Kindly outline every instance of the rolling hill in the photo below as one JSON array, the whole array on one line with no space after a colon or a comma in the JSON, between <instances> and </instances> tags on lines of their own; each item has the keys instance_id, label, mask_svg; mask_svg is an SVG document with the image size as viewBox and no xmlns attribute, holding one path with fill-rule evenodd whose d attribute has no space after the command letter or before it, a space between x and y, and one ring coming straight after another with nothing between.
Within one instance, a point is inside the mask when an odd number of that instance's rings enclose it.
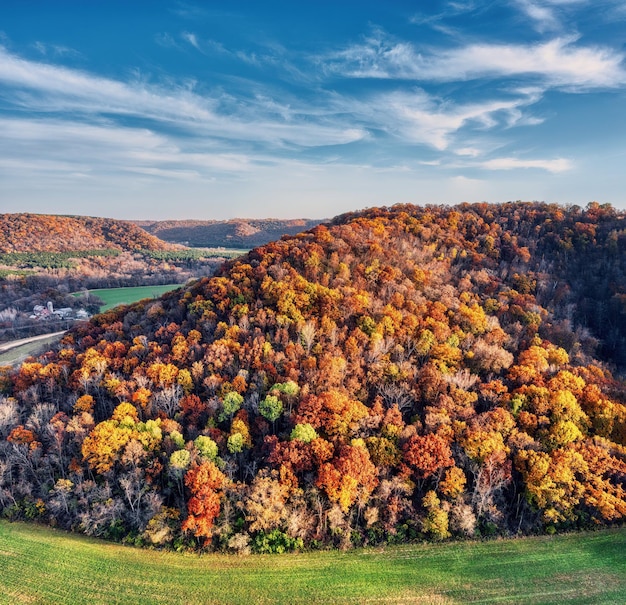
<instances>
[{"instance_id":1,"label":"rolling hill","mask_svg":"<svg viewBox=\"0 0 626 605\"><path fill-rule=\"evenodd\" d=\"M313 227L322 221L317 220L303 219L284 220L278 219L234 219L226 221L205 221L183 220L161 221L154 222L146 221L135 221L136 224L151 234L165 241L196 247L251 248L279 239L284 235L293 235Z\"/></svg>"},{"instance_id":2,"label":"rolling hill","mask_svg":"<svg viewBox=\"0 0 626 605\"><path fill-rule=\"evenodd\" d=\"M19 213L21 214L0 214L0 253L31 252L70 252L100 249L131 250L170 250L174 247L147 233L137 226L129 222L106 218Z\"/></svg>"},{"instance_id":3,"label":"rolling hill","mask_svg":"<svg viewBox=\"0 0 626 605\"><path fill-rule=\"evenodd\" d=\"M518 202L509 204L379 208L341 216L301 234L269 243L223 265L217 273L157 299L110 311L71 331L55 349L15 370L0 371L0 504L6 517L38 520L85 533L140 544L217 548L234 552L282 552L304 547L339 546L558 531L619 523L626 517L626 388L622 378L626 357L626 232L623 213L595 202L585 208Z\"/></svg>"}]
</instances>

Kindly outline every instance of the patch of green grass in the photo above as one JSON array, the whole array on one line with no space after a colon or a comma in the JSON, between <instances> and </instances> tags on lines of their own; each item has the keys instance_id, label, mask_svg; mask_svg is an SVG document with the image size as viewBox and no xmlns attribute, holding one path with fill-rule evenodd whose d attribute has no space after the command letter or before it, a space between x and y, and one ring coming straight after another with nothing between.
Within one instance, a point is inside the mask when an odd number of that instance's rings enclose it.
<instances>
[{"instance_id":1,"label":"patch of green grass","mask_svg":"<svg viewBox=\"0 0 626 605\"><path fill-rule=\"evenodd\" d=\"M232 259L247 253L249 249L212 248L196 247L178 251L158 251L142 250L141 253L148 257L171 262L196 260L218 258Z\"/></svg>"},{"instance_id":2,"label":"patch of green grass","mask_svg":"<svg viewBox=\"0 0 626 605\"><path fill-rule=\"evenodd\" d=\"M105 304L100 308L100 312L104 312L120 304L129 304L147 298L154 298L182 286L182 284L171 284L167 285L145 286L102 289L96 289L88 291L102 300ZM83 293L76 293L78 295Z\"/></svg>"},{"instance_id":3,"label":"patch of green grass","mask_svg":"<svg viewBox=\"0 0 626 605\"><path fill-rule=\"evenodd\" d=\"M56 531L38 526L4 522L0 523L0 603L85 603L240 604L301 603L490 603L499 602L533 604L550 603L594 604L626 603L626 529L609 530L592 533L483 542L413 545L344 552L330 551L288 555L196 555L135 549Z\"/></svg>"}]
</instances>

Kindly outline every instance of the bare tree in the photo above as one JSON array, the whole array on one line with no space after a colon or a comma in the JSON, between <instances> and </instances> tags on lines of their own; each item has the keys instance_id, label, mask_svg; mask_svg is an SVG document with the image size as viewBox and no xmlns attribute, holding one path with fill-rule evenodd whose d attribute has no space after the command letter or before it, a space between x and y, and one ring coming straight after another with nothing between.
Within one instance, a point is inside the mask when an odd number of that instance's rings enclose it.
<instances>
[{"instance_id":1,"label":"bare tree","mask_svg":"<svg viewBox=\"0 0 626 605\"><path fill-rule=\"evenodd\" d=\"M300 337L301 343L305 349L307 355L310 355L311 350L314 344L316 335L316 330L314 322L308 320L300 329Z\"/></svg>"}]
</instances>

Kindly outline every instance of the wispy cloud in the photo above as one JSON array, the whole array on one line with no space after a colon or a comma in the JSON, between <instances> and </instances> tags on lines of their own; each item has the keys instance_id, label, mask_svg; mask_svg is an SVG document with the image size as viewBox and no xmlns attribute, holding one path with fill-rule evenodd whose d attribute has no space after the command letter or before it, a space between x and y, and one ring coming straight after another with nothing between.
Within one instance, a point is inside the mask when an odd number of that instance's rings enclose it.
<instances>
[{"instance_id":1,"label":"wispy cloud","mask_svg":"<svg viewBox=\"0 0 626 605\"><path fill-rule=\"evenodd\" d=\"M40 110L48 108L54 111L66 110L89 112L107 112L175 120L205 120L216 119L209 103L184 90L166 91L137 82L127 83L92 75L86 72L52 64L26 60L10 53L0 46L0 82L11 89L11 101L16 105Z\"/></svg>"},{"instance_id":2,"label":"wispy cloud","mask_svg":"<svg viewBox=\"0 0 626 605\"><path fill-rule=\"evenodd\" d=\"M205 18L210 12L205 8L192 3L179 1L175 5L171 10L171 12L180 17L191 20Z\"/></svg>"},{"instance_id":3,"label":"wispy cloud","mask_svg":"<svg viewBox=\"0 0 626 605\"><path fill-rule=\"evenodd\" d=\"M4 84L6 101L14 107L39 112L43 117L37 120L6 119L2 125L5 139L16 141L26 150L28 140L33 144L24 154L33 153L36 140L43 148L70 155L78 162L71 149L82 149L89 156L88 146L98 145L102 153L92 161L119 166L130 161L128 169L147 174L153 169L155 175L184 174L183 165L208 177L213 171L246 172L254 162L284 161L289 149L324 149L387 136L410 145L422 145L440 152L450 152L473 161L484 153L474 140L469 146L461 134L465 132L481 133L541 121L528 113L528 107L541 99L542 89L529 86L471 103L456 103L448 99L436 97L416 88L356 97L321 90L310 104L299 98L280 99L258 91L247 98L200 94L193 85L153 84L139 78L127 81L116 80L53 64L26 60L0 47L0 84ZM142 121L143 128L128 126L127 117ZM496 163L488 169L503 169Z\"/></svg>"},{"instance_id":4,"label":"wispy cloud","mask_svg":"<svg viewBox=\"0 0 626 605\"><path fill-rule=\"evenodd\" d=\"M0 47L0 81L6 88L5 99L13 106L45 113L73 112L85 116L130 116L159 123L163 127L182 129L190 136L207 136L239 141L255 141L270 145L322 146L343 144L355 141L366 136L366 131L325 116L321 119L304 107L293 115L307 118L296 121L289 121L275 111L268 112L265 108L266 102L254 98L233 100L223 95L211 96L198 94L188 86L150 84L138 79L126 82L92 75L86 72L52 64L30 61L17 56Z\"/></svg>"},{"instance_id":5,"label":"wispy cloud","mask_svg":"<svg viewBox=\"0 0 626 605\"><path fill-rule=\"evenodd\" d=\"M533 21L536 29L541 32L560 29L562 24L557 17L553 8L547 4L531 0L516 0L515 4L523 13Z\"/></svg>"},{"instance_id":6,"label":"wispy cloud","mask_svg":"<svg viewBox=\"0 0 626 605\"><path fill-rule=\"evenodd\" d=\"M441 11L431 14L417 13L410 18L408 22L418 26L426 26L447 35L454 36L458 34L458 29L449 25L447 22L452 18L473 13L473 18L479 18L481 12L487 8L486 3L476 2L471 0L466 2L448 2Z\"/></svg>"},{"instance_id":7,"label":"wispy cloud","mask_svg":"<svg viewBox=\"0 0 626 605\"><path fill-rule=\"evenodd\" d=\"M471 147L464 147L462 148L458 148L454 150L454 154L461 156L473 158L477 157L481 155L481 150Z\"/></svg>"},{"instance_id":8,"label":"wispy cloud","mask_svg":"<svg viewBox=\"0 0 626 605\"><path fill-rule=\"evenodd\" d=\"M543 33L550 31L564 30L570 23L569 14L574 11L589 4L589 0L515 0L511 5L516 7L527 17L533 22L534 27L538 32ZM598 4L607 4L602 0L595 0L594 5L599 8Z\"/></svg>"},{"instance_id":9,"label":"wispy cloud","mask_svg":"<svg viewBox=\"0 0 626 605\"><path fill-rule=\"evenodd\" d=\"M216 178L244 179L265 169L275 174L303 169L309 176L321 167L349 165L358 157L371 173L389 171L404 175L418 169L449 176L452 169L511 170L537 169L556 174L571 170L573 161L561 157L542 159L516 157L511 128L541 124L543 118L534 107L552 90L583 92L626 86L623 51L584 44L577 37L559 36L534 44L455 41L455 48L420 47L417 43L392 39L380 30L361 43L314 58L278 45L234 50L208 37L212 34L186 22L183 33L156 35L155 42L163 47L221 57L227 67L238 61L247 63L242 73L281 73L270 82L261 76L255 81L229 75L232 88L139 75L107 77L61 64L63 52L41 43L39 61L30 60L0 45L0 99L6 112L0 116L0 170L6 175L44 173L51 178L97 179L108 173L176 181L212 182ZM518 9L535 22L551 23L556 31L558 0L519 0ZM456 14L481 8L474 3L450 7ZM177 11L188 18L196 7L179 3ZM472 84L472 95L463 92L463 81L483 80ZM455 185L479 184L460 176ZM374 78L385 82L354 83L355 79ZM508 157L493 157L503 147ZM38 119L16 117L36 113ZM458 94L446 83L455 83Z\"/></svg>"},{"instance_id":10,"label":"wispy cloud","mask_svg":"<svg viewBox=\"0 0 626 605\"><path fill-rule=\"evenodd\" d=\"M80 56L80 53L74 49L62 45L48 44L38 41L33 44L33 46L38 52L44 56L51 56L55 58L73 56L75 57Z\"/></svg>"},{"instance_id":11,"label":"wispy cloud","mask_svg":"<svg viewBox=\"0 0 626 605\"><path fill-rule=\"evenodd\" d=\"M572 162L566 158L526 160L508 157L498 158L482 162L481 166L488 170L493 170L532 169L541 169L553 173L559 173L568 171L573 168Z\"/></svg>"},{"instance_id":12,"label":"wispy cloud","mask_svg":"<svg viewBox=\"0 0 626 605\"><path fill-rule=\"evenodd\" d=\"M487 131L497 126L511 127L527 119L523 111L525 107L534 103L541 97L537 91L530 89L516 98L502 99L487 99L480 102L457 104L449 100L438 99L419 89L410 92L398 91L378 95L373 98L350 106L349 111L359 117L373 128L381 129L393 136L414 143L426 145L441 151L448 149L454 140L454 135L465 128L472 128L479 131ZM461 155L471 155L465 145L460 145ZM473 149L472 154L478 153Z\"/></svg>"},{"instance_id":13,"label":"wispy cloud","mask_svg":"<svg viewBox=\"0 0 626 605\"><path fill-rule=\"evenodd\" d=\"M203 52L201 48L196 34L189 32L182 32L181 37L198 51Z\"/></svg>"},{"instance_id":14,"label":"wispy cloud","mask_svg":"<svg viewBox=\"0 0 626 605\"><path fill-rule=\"evenodd\" d=\"M527 76L548 86L576 90L623 86L626 82L626 71L623 66L624 54L608 47L576 45L576 37L557 37L549 41L532 44L507 44L475 43L449 50L431 49L419 52L411 43L390 41L379 32L362 43L351 46L328 57L328 70L353 78L372 78L443 82L450 82L486 78L505 78L517 76Z\"/></svg>"},{"instance_id":15,"label":"wispy cloud","mask_svg":"<svg viewBox=\"0 0 626 605\"><path fill-rule=\"evenodd\" d=\"M212 178L214 173L245 173L252 169L255 162L244 154L223 152L210 144L200 145L196 143L194 150L185 145L185 141L159 134L148 129L120 127L110 123L92 124L57 119L39 120L15 118L1 118L0 129L4 134L0 142L0 170L10 168L14 177L16 171L27 170L32 173L56 171L59 176L79 172L97 174L114 173L120 171L141 173L172 178Z\"/></svg>"},{"instance_id":16,"label":"wispy cloud","mask_svg":"<svg viewBox=\"0 0 626 605\"><path fill-rule=\"evenodd\" d=\"M164 48L178 48L178 44L171 34L164 32L160 32L154 35L154 40L156 44Z\"/></svg>"}]
</instances>

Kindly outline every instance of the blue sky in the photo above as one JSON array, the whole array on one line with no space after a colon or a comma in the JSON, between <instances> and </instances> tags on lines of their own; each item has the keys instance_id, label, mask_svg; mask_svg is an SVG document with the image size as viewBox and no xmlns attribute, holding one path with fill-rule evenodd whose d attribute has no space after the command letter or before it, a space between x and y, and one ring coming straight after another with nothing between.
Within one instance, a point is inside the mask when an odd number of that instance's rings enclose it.
<instances>
[{"instance_id":1,"label":"blue sky","mask_svg":"<svg viewBox=\"0 0 626 605\"><path fill-rule=\"evenodd\" d=\"M594 200L626 209L626 2L613 0L374 1L260 2L185 2L177 0L123 1L15 1L0 2L0 211L78 214L144 219L262 217L330 217L345 211L400 202L418 203L498 202L521 199L585 205Z\"/></svg>"}]
</instances>

